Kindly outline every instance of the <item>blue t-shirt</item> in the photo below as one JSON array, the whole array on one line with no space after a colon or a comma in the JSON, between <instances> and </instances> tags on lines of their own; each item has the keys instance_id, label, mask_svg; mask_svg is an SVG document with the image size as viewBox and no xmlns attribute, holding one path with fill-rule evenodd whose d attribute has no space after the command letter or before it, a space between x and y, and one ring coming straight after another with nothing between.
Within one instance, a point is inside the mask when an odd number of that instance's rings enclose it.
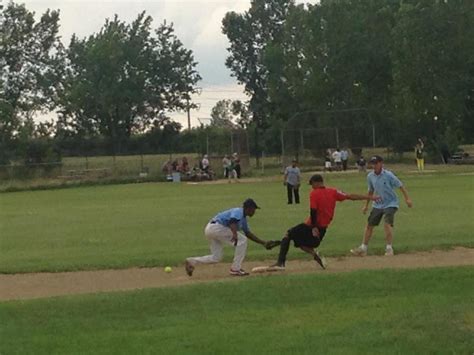
<instances>
[{"instance_id":1,"label":"blue t-shirt","mask_svg":"<svg viewBox=\"0 0 474 355\"><path fill-rule=\"evenodd\" d=\"M212 220L224 226L229 227L231 220L237 221L238 230L242 230L244 233L248 233L250 231L247 222L245 215L244 217L244 212L242 207L238 208L234 208L218 213Z\"/></svg>"},{"instance_id":2,"label":"blue t-shirt","mask_svg":"<svg viewBox=\"0 0 474 355\"><path fill-rule=\"evenodd\" d=\"M286 181L287 183L294 186L294 185L298 185L300 181L300 177L301 173L299 168L297 167L289 166L285 168Z\"/></svg>"},{"instance_id":3,"label":"blue t-shirt","mask_svg":"<svg viewBox=\"0 0 474 355\"><path fill-rule=\"evenodd\" d=\"M374 193L382 198L382 201L378 202L374 201L373 203L373 207L378 209L382 209L392 207L399 208L399 201L394 189L399 188L403 186L402 182L390 171L383 168L381 172L378 176L373 172L371 172L367 175L368 191Z\"/></svg>"}]
</instances>

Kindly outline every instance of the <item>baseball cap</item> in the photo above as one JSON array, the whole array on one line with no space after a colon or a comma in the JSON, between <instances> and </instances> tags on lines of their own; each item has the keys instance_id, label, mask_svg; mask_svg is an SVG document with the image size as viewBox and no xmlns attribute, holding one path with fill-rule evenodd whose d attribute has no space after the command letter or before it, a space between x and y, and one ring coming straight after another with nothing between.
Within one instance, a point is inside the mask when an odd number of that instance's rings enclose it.
<instances>
[{"instance_id":1,"label":"baseball cap","mask_svg":"<svg viewBox=\"0 0 474 355\"><path fill-rule=\"evenodd\" d=\"M371 157L369 161L371 163L375 163L382 162L383 160L383 158L382 157L378 155L375 155Z\"/></svg>"},{"instance_id":2,"label":"baseball cap","mask_svg":"<svg viewBox=\"0 0 474 355\"><path fill-rule=\"evenodd\" d=\"M316 174L312 176L311 177L309 181L309 184L312 184L314 182L323 182L323 178L320 174Z\"/></svg>"},{"instance_id":3,"label":"baseball cap","mask_svg":"<svg viewBox=\"0 0 474 355\"><path fill-rule=\"evenodd\" d=\"M249 198L243 202L243 207L246 208L252 208L260 209L260 208L253 199Z\"/></svg>"}]
</instances>

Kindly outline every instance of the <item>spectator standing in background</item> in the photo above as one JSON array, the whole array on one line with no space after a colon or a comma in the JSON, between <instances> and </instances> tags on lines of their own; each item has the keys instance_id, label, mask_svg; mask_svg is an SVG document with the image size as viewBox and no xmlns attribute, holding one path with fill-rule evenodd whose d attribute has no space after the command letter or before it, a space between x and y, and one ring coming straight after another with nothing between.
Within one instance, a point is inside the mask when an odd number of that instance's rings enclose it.
<instances>
[{"instance_id":1,"label":"spectator standing in background","mask_svg":"<svg viewBox=\"0 0 474 355\"><path fill-rule=\"evenodd\" d=\"M324 170L325 172L330 171L328 172L332 171L331 156L331 154L329 150L326 153L325 157Z\"/></svg>"},{"instance_id":2,"label":"spectator standing in background","mask_svg":"<svg viewBox=\"0 0 474 355\"><path fill-rule=\"evenodd\" d=\"M345 171L347 170L348 158L349 155L347 150L345 148L341 150L341 155L342 167L343 171Z\"/></svg>"},{"instance_id":3,"label":"spectator standing in background","mask_svg":"<svg viewBox=\"0 0 474 355\"><path fill-rule=\"evenodd\" d=\"M290 166L286 167L284 175L284 184L287 188L287 192L288 204L293 204L293 194L296 205L300 203L299 190L301 178L301 174L300 170L297 166L297 162L294 158Z\"/></svg>"},{"instance_id":4,"label":"spectator standing in background","mask_svg":"<svg viewBox=\"0 0 474 355\"><path fill-rule=\"evenodd\" d=\"M418 140L418 142L415 148L415 154L417 165L418 171L420 171L420 172L424 171L424 143L420 137Z\"/></svg>"},{"instance_id":5,"label":"spectator standing in background","mask_svg":"<svg viewBox=\"0 0 474 355\"><path fill-rule=\"evenodd\" d=\"M340 171L341 169L342 162L341 153L339 148L337 148L335 152L332 153L332 157L334 161L336 168L337 171Z\"/></svg>"},{"instance_id":6,"label":"spectator standing in background","mask_svg":"<svg viewBox=\"0 0 474 355\"><path fill-rule=\"evenodd\" d=\"M363 156L360 156L359 160L358 158L356 165L357 163L358 171L361 172L365 172L366 170L366 165L367 165L366 161Z\"/></svg>"},{"instance_id":7,"label":"spectator standing in background","mask_svg":"<svg viewBox=\"0 0 474 355\"><path fill-rule=\"evenodd\" d=\"M204 155L202 160L201 163L201 170L203 170L203 172L208 173L209 169L209 165L208 154Z\"/></svg>"},{"instance_id":8,"label":"spectator standing in background","mask_svg":"<svg viewBox=\"0 0 474 355\"><path fill-rule=\"evenodd\" d=\"M233 155L233 163L234 169L237 175L237 178L240 179L241 177L241 170L240 159L236 151Z\"/></svg>"},{"instance_id":9,"label":"spectator standing in background","mask_svg":"<svg viewBox=\"0 0 474 355\"><path fill-rule=\"evenodd\" d=\"M223 170L224 172L224 176L225 178L229 178L231 164L231 160L229 159L227 155L225 155L222 161Z\"/></svg>"}]
</instances>

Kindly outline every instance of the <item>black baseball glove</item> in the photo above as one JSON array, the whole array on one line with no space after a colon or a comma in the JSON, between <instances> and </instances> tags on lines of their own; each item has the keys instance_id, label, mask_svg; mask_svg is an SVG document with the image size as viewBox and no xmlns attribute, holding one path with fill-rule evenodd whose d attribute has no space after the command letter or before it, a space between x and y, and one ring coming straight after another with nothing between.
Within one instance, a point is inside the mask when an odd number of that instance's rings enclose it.
<instances>
[{"instance_id":1,"label":"black baseball glove","mask_svg":"<svg viewBox=\"0 0 474 355\"><path fill-rule=\"evenodd\" d=\"M266 242L265 243L265 248L268 250L270 250L274 248L275 247L279 246L281 243L281 241L279 240L270 240Z\"/></svg>"}]
</instances>

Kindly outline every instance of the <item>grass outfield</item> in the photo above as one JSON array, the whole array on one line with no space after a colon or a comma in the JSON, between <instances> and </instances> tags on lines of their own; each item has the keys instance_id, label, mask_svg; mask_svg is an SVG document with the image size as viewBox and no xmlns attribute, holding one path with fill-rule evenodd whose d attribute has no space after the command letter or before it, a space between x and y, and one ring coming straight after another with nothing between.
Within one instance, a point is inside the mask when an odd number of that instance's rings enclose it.
<instances>
[{"instance_id":1,"label":"grass outfield","mask_svg":"<svg viewBox=\"0 0 474 355\"><path fill-rule=\"evenodd\" d=\"M148 353L171 354L284 354L288 353L303 354L340 354L371 353L422 354L447 353L470 354L474 348L473 267L458 268L442 268L396 271L392 270L364 271L341 274L282 275L247 279L234 279L230 281L164 289L150 289L141 291L56 298L31 301L17 301L0 303L0 337L0 354L78 354L83 353L106 354L137 354Z\"/></svg>"},{"instance_id":2,"label":"grass outfield","mask_svg":"<svg viewBox=\"0 0 474 355\"><path fill-rule=\"evenodd\" d=\"M278 181L234 184L200 185L155 183L89 187L47 191L30 191L0 194L0 273L115 268L124 268L134 266L153 266L178 265L188 256L208 254L208 247L203 235L203 229L208 220L221 210L240 205L244 198L253 197L262 207L249 222L252 230L263 239L280 238L287 228L303 221L308 213L307 198L310 186L304 184L301 190L302 201L300 205L286 206L286 191L278 177ZM453 174L445 173L400 174L414 202L414 208L409 210L402 201L401 208L396 217L395 252L448 247L452 245L474 247L472 210L474 202L474 177L471 173ZM344 255L352 247L360 243L366 218L360 211L362 201L340 203L335 218L321 247L322 253L328 255ZM348 192L362 193L366 190L365 176L357 174L329 174L326 183L330 186L336 186ZM269 252L254 243L249 242L248 259L267 259L276 257L277 250ZM383 230L380 226L376 231L369 253L381 254L384 247ZM301 252L290 249L289 259L307 257ZM225 260L231 260L232 248L225 250Z\"/></svg>"}]
</instances>

